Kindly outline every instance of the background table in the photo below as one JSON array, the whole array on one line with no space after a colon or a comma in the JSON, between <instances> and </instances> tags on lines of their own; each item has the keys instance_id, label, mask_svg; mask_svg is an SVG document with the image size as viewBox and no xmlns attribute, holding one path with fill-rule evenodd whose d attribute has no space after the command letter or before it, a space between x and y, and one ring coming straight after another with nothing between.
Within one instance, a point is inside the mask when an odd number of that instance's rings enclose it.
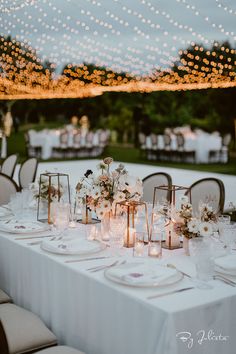
<instances>
[{"instance_id":1,"label":"background table","mask_svg":"<svg viewBox=\"0 0 236 354\"><path fill-rule=\"evenodd\" d=\"M161 291L157 289L136 289L115 284L104 278L103 272L90 273L85 269L98 264L111 263L111 259L76 263L65 263L65 259L74 259L80 257L54 255L42 251L38 245L34 246L27 245L31 240L15 240L20 236L0 232L0 287L11 295L14 302L38 314L53 331L61 342L75 347L84 351L88 354L177 354L191 353L196 354L202 353L213 354L233 354L236 346L236 289L217 281L212 281L214 288L210 290L203 290L195 289L147 301L146 297ZM163 259L174 264L190 273L194 273L194 268L188 257L183 255L183 249L175 251L165 251ZM197 342L199 330L205 331L207 336L208 331L213 330L216 336L223 335L230 337L225 341L213 340L205 340L201 345ZM176 335L181 331L190 332L194 341L191 350ZM168 288L169 290L192 285L186 277L180 284ZM131 250L126 250L126 257L132 261ZM82 233L81 229L76 231L80 238ZM109 249L104 252L109 254Z\"/></svg>"}]
</instances>

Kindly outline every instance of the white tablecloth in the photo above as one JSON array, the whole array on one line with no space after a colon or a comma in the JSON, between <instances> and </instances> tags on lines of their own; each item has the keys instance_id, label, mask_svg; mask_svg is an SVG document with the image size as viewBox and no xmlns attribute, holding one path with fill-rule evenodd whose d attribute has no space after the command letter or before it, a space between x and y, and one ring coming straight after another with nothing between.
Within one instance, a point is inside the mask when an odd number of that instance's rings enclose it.
<instances>
[{"instance_id":1,"label":"white tablecloth","mask_svg":"<svg viewBox=\"0 0 236 354\"><path fill-rule=\"evenodd\" d=\"M185 147L184 145L185 150L194 150L196 153L196 163L209 163L209 150L220 150L221 146L222 138L214 134L210 134L205 132L202 132L198 134L192 133L185 134ZM176 136L172 134L171 137L171 149L176 150L177 146ZM158 148L164 149L164 142L163 135L158 135ZM152 147L151 138L148 136L146 139L146 147L151 150Z\"/></svg>"},{"instance_id":2,"label":"white tablecloth","mask_svg":"<svg viewBox=\"0 0 236 354\"><path fill-rule=\"evenodd\" d=\"M44 160L48 159L52 157L52 153L53 147L59 147L60 145L60 134L61 132L58 128L54 130L38 131L30 130L29 133L30 144L33 146L40 146L42 149L42 159ZM73 146L73 132L69 132L68 144L69 148ZM93 142L94 145L98 144L98 136L95 132ZM81 145L82 147L85 143L85 139L83 136L81 139Z\"/></svg>"},{"instance_id":3,"label":"white tablecloth","mask_svg":"<svg viewBox=\"0 0 236 354\"><path fill-rule=\"evenodd\" d=\"M71 345L89 354L183 354L187 353L198 354L231 354L235 352L236 342L236 288L229 286L218 281L212 281L214 288L210 290L195 289L147 301L147 296L167 289L136 289L115 284L104 278L103 272L91 273L85 269L98 264L111 263L111 259L100 260L77 263L65 263L65 259L75 259L80 257L53 255L42 251L39 245L31 246L27 245L31 240L15 240L20 236L4 234L0 232L0 287L13 297L14 302L38 314L53 331L59 339L60 343ZM194 273L194 268L188 257L183 255L183 250L176 251L165 251L163 259L167 262L175 263L179 268L183 268L190 273ZM186 277L181 283L168 287L169 290L192 285ZM175 337L180 332L187 332L192 334L190 339L186 342ZM205 338L212 330L217 338L210 335L208 339L198 342L201 338L203 332L198 331L205 331ZM193 340L192 349L187 348L191 339ZM220 336L227 336L225 340L216 340ZM127 258L131 257L131 250L127 250ZM82 232L77 230L79 238ZM109 254L109 249L104 252Z\"/></svg>"}]
</instances>

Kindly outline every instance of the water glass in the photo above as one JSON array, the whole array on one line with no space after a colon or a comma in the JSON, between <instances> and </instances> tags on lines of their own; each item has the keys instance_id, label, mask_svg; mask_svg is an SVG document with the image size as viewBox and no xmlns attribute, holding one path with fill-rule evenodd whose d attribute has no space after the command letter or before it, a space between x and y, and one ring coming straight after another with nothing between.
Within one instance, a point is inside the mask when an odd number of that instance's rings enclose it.
<instances>
[{"instance_id":1,"label":"water glass","mask_svg":"<svg viewBox=\"0 0 236 354\"><path fill-rule=\"evenodd\" d=\"M109 242L110 246L114 253L116 253L116 251L122 248L124 244L124 237L126 225L126 218L123 216L111 216L110 219L110 225L109 238Z\"/></svg>"},{"instance_id":2,"label":"water glass","mask_svg":"<svg viewBox=\"0 0 236 354\"><path fill-rule=\"evenodd\" d=\"M151 234L150 237L148 248L148 254L150 257L161 258L162 256L162 243L163 231L159 229L158 231L154 229L153 229Z\"/></svg>"},{"instance_id":3,"label":"water glass","mask_svg":"<svg viewBox=\"0 0 236 354\"><path fill-rule=\"evenodd\" d=\"M134 235L134 239L133 256L136 257L143 257L145 252L145 243L147 238L148 240L148 236L146 232L135 232Z\"/></svg>"},{"instance_id":4,"label":"water glass","mask_svg":"<svg viewBox=\"0 0 236 354\"><path fill-rule=\"evenodd\" d=\"M225 226L230 224L231 219L229 215L220 215L218 218L218 224L219 232L219 236L220 238L223 237L224 231Z\"/></svg>"},{"instance_id":5,"label":"water glass","mask_svg":"<svg viewBox=\"0 0 236 354\"><path fill-rule=\"evenodd\" d=\"M221 239L226 247L227 253L229 253L233 252L231 251L236 249L236 225L234 224L228 224L224 225L223 233Z\"/></svg>"},{"instance_id":6,"label":"water glass","mask_svg":"<svg viewBox=\"0 0 236 354\"><path fill-rule=\"evenodd\" d=\"M211 241L210 238L206 237L196 237L189 240L189 248L190 256L195 264L196 268L197 276L197 278L204 281L208 281L212 279L213 278L214 268L214 263L211 245Z\"/></svg>"},{"instance_id":7,"label":"water glass","mask_svg":"<svg viewBox=\"0 0 236 354\"><path fill-rule=\"evenodd\" d=\"M70 204L66 203L58 203L54 215L54 224L56 228L58 231L59 235L63 235L64 231L68 228L70 219Z\"/></svg>"}]
</instances>

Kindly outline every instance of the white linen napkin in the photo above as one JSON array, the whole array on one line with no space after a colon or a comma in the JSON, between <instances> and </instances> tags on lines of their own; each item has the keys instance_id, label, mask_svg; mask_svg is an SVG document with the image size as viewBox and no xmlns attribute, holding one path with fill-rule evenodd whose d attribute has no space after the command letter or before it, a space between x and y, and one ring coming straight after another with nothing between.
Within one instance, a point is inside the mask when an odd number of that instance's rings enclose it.
<instances>
[{"instance_id":1,"label":"white linen napkin","mask_svg":"<svg viewBox=\"0 0 236 354\"><path fill-rule=\"evenodd\" d=\"M216 270L220 270L219 269L222 271L223 270L225 271L234 273L236 276L236 255L228 255L223 257L217 258L215 260Z\"/></svg>"},{"instance_id":2,"label":"white linen napkin","mask_svg":"<svg viewBox=\"0 0 236 354\"><path fill-rule=\"evenodd\" d=\"M11 219L13 220L4 221L0 223L0 229L7 232L20 234L18 233L29 233L40 232L50 230L50 226L46 224L36 221L31 221L25 220L21 221L16 219Z\"/></svg>"},{"instance_id":3,"label":"white linen napkin","mask_svg":"<svg viewBox=\"0 0 236 354\"><path fill-rule=\"evenodd\" d=\"M215 264L227 270L235 270L236 272L236 255L228 255L224 257L222 257L215 259Z\"/></svg>"},{"instance_id":4,"label":"white linen napkin","mask_svg":"<svg viewBox=\"0 0 236 354\"><path fill-rule=\"evenodd\" d=\"M99 251L106 247L99 242L97 241L89 241L85 239L81 239L77 237L73 238L69 237L67 238L65 237L64 239L51 241L50 239L46 239L42 241L41 248L49 252L58 254L77 254L77 255L81 254L94 253Z\"/></svg>"},{"instance_id":5,"label":"white linen napkin","mask_svg":"<svg viewBox=\"0 0 236 354\"><path fill-rule=\"evenodd\" d=\"M161 266L152 266L145 264L127 264L110 268L109 271L110 275L119 279L126 282L131 285L144 285L161 284L165 282L169 278L175 275L177 271L173 269Z\"/></svg>"}]
</instances>

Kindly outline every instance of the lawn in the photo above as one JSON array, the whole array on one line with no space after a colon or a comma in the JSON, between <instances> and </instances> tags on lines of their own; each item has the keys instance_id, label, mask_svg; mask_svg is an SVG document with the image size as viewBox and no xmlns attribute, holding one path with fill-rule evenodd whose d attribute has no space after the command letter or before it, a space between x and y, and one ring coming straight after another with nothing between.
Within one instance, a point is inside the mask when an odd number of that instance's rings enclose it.
<instances>
[{"instance_id":1,"label":"lawn","mask_svg":"<svg viewBox=\"0 0 236 354\"><path fill-rule=\"evenodd\" d=\"M236 157L230 159L230 162L226 164L197 164L170 162L163 162L149 161L145 159L140 157L139 150L133 147L126 147L121 145L119 146L109 146L104 150L103 156L112 156L114 160L133 163L146 164L163 167L167 167L185 169L211 172L227 174L236 175ZM24 139L24 132L30 128L35 128L35 126L25 126L17 133L13 133L8 139L8 154L17 153L19 154L20 162L26 158L26 151ZM37 125L38 131L44 127ZM49 127L47 124L47 128L53 128L53 125ZM46 160L49 161L56 161L55 160Z\"/></svg>"}]
</instances>

